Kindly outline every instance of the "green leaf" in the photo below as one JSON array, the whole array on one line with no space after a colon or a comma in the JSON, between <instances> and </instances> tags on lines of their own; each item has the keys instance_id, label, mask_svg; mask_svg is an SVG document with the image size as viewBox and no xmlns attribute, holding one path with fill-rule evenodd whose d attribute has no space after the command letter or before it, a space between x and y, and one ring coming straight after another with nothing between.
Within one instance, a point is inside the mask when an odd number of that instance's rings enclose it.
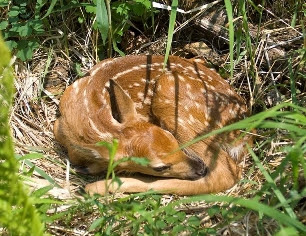
<instances>
[{"instance_id":1,"label":"green leaf","mask_svg":"<svg viewBox=\"0 0 306 236\"><path fill-rule=\"evenodd\" d=\"M102 37L103 43L104 45L108 36L109 28L108 15L105 3L105 0L97 0L97 4L96 8L97 12L96 14L97 18L96 19L98 23L98 27Z\"/></svg>"},{"instance_id":2,"label":"green leaf","mask_svg":"<svg viewBox=\"0 0 306 236\"><path fill-rule=\"evenodd\" d=\"M12 10L8 12L8 16L11 17L18 16L19 15L19 11L13 10Z\"/></svg>"},{"instance_id":3,"label":"green leaf","mask_svg":"<svg viewBox=\"0 0 306 236\"><path fill-rule=\"evenodd\" d=\"M39 47L39 43L35 40L32 41L28 40L20 40L18 43L17 50L18 48L17 57L19 58L24 61L25 61L32 58L33 54L33 51Z\"/></svg>"},{"instance_id":4,"label":"green leaf","mask_svg":"<svg viewBox=\"0 0 306 236\"><path fill-rule=\"evenodd\" d=\"M216 215L214 214L220 213L220 206L216 205L215 205L211 207L207 210L207 212L210 217Z\"/></svg>"},{"instance_id":5,"label":"green leaf","mask_svg":"<svg viewBox=\"0 0 306 236\"><path fill-rule=\"evenodd\" d=\"M52 189L55 187L52 185L48 185L50 186L46 186L34 191L34 192L31 193L31 196L37 198L38 198L44 195Z\"/></svg>"},{"instance_id":6,"label":"green leaf","mask_svg":"<svg viewBox=\"0 0 306 236\"><path fill-rule=\"evenodd\" d=\"M92 13L96 14L96 8L97 10L96 6L86 6L85 9L87 13Z\"/></svg>"},{"instance_id":7,"label":"green leaf","mask_svg":"<svg viewBox=\"0 0 306 236\"><path fill-rule=\"evenodd\" d=\"M174 233L178 233L184 231L185 231L185 226L181 225L177 225L174 227L173 228L172 232Z\"/></svg>"},{"instance_id":8,"label":"green leaf","mask_svg":"<svg viewBox=\"0 0 306 236\"><path fill-rule=\"evenodd\" d=\"M200 224L200 219L199 218L195 216L190 216L192 217L188 218L187 223L188 221L188 225L197 226L201 225Z\"/></svg>"},{"instance_id":9,"label":"green leaf","mask_svg":"<svg viewBox=\"0 0 306 236\"><path fill-rule=\"evenodd\" d=\"M139 157L133 157L129 158L135 163L143 166L148 166L148 165L150 162L147 158Z\"/></svg>"},{"instance_id":10,"label":"green leaf","mask_svg":"<svg viewBox=\"0 0 306 236\"><path fill-rule=\"evenodd\" d=\"M9 21L4 21L0 22L0 30L2 30L6 29L9 23L7 22Z\"/></svg>"},{"instance_id":11,"label":"green leaf","mask_svg":"<svg viewBox=\"0 0 306 236\"><path fill-rule=\"evenodd\" d=\"M30 153L25 155L20 157L21 156L16 156L16 157L18 161L24 160L37 159L44 158L44 155L40 153Z\"/></svg>"},{"instance_id":12,"label":"green leaf","mask_svg":"<svg viewBox=\"0 0 306 236\"><path fill-rule=\"evenodd\" d=\"M21 37L23 37L28 36L32 34L32 30L29 26L28 24L21 26L18 28L18 32Z\"/></svg>"},{"instance_id":13,"label":"green leaf","mask_svg":"<svg viewBox=\"0 0 306 236\"><path fill-rule=\"evenodd\" d=\"M14 41L12 40L7 41L5 42L8 47L11 51L15 48L17 48L18 44Z\"/></svg>"},{"instance_id":14,"label":"green leaf","mask_svg":"<svg viewBox=\"0 0 306 236\"><path fill-rule=\"evenodd\" d=\"M156 227L159 229L163 229L168 225L162 220L157 220L156 223Z\"/></svg>"},{"instance_id":15,"label":"green leaf","mask_svg":"<svg viewBox=\"0 0 306 236\"><path fill-rule=\"evenodd\" d=\"M95 220L94 221L91 225L90 224L89 231L92 231L102 224L104 222L104 218L99 218Z\"/></svg>"},{"instance_id":16,"label":"green leaf","mask_svg":"<svg viewBox=\"0 0 306 236\"><path fill-rule=\"evenodd\" d=\"M184 219L185 221L186 215L186 213L184 212L178 212L175 214L178 220L182 222Z\"/></svg>"}]
</instances>

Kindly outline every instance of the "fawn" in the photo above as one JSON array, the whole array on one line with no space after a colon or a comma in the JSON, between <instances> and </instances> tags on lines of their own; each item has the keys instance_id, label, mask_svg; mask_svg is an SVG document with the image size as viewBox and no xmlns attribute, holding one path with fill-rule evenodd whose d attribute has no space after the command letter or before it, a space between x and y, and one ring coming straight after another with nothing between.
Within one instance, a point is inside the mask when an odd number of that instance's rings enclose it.
<instances>
[{"instance_id":1,"label":"fawn","mask_svg":"<svg viewBox=\"0 0 306 236\"><path fill-rule=\"evenodd\" d=\"M128 156L143 157L148 158L150 162L148 166L142 166L130 161L120 163L115 170L119 172L129 172L146 174L120 178L123 183L120 187L115 184L111 185L108 190L113 192L118 190L124 192L143 192L151 189L162 192L183 195L192 195L222 191L234 185L240 177L240 170L238 164L246 152L245 143L250 142L250 138L246 136L240 140L235 140L241 132L237 131L225 133L205 139L181 150L178 146L201 135L234 122L242 118L248 113L244 100L214 71L208 68L198 59L185 59L170 55L167 67L163 68L164 56L129 56L101 61L89 71L85 77L76 81L65 90L60 102L60 109L61 115L54 125L55 138L68 150L68 155L71 163L78 167L81 172L95 174L105 171L108 165L108 151L105 147L95 145L100 141L112 141L115 137L119 142L115 160ZM105 180L86 185L86 192L105 194Z\"/></svg>"}]
</instances>

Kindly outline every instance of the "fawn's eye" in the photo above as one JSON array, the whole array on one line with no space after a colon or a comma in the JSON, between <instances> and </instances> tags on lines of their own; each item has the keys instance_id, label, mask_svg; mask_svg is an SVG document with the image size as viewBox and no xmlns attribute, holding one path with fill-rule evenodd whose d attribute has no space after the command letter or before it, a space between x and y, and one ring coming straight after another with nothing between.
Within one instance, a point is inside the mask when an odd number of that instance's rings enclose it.
<instances>
[{"instance_id":1,"label":"fawn's eye","mask_svg":"<svg viewBox=\"0 0 306 236\"><path fill-rule=\"evenodd\" d=\"M153 167L153 170L157 172L160 172L170 169L171 166L169 165L165 165L163 166Z\"/></svg>"}]
</instances>

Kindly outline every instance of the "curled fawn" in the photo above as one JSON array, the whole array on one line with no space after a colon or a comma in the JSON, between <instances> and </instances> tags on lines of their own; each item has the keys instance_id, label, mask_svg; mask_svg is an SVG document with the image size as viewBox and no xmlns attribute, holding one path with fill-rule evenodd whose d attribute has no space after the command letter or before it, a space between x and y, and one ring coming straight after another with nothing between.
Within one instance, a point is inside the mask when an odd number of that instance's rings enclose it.
<instances>
[{"instance_id":1,"label":"curled fawn","mask_svg":"<svg viewBox=\"0 0 306 236\"><path fill-rule=\"evenodd\" d=\"M148 166L141 166L131 161L123 162L116 167L116 171L135 172L147 175L120 178L123 184L118 191L127 192L143 192L151 189L166 193L173 193L181 195L191 195L222 191L234 185L240 177L240 169L237 165L245 153L245 143L250 141L248 137L235 141L239 134L238 131L211 137L196 143L180 151L178 146L201 135L234 122L244 117L247 113L246 105L243 100L217 73L206 67L197 59L184 59L179 57L171 56L165 69L163 69L164 56L129 56L121 58L104 60L92 68L84 78L78 80L68 87L61 98L60 107L61 117L55 122L54 129L55 138L67 149L70 161L85 173L95 174L105 171L108 165L108 151L105 147L95 145L100 141L106 141L110 142L115 138L119 140L119 146L115 157L115 161L127 156L144 157L148 158L150 162ZM105 194L105 181L99 181L86 186L86 190L91 193ZM119 189L114 183L108 190L113 192Z\"/></svg>"}]
</instances>

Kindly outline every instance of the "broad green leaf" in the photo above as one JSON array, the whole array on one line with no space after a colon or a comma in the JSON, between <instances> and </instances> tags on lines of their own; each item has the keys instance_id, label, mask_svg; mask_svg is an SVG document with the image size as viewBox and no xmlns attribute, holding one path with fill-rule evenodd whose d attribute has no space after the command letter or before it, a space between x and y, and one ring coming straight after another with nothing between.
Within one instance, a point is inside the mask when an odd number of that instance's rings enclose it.
<instances>
[{"instance_id":1,"label":"broad green leaf","mask_svg":"<svg viewBox=\"0 0 306 236\"><path fill-rule=\"evenodd\" d=\"M8 21L3 21L1 22L0 23L0 30L2 30L6 29L8 25Z\"/></svg>"},{"instance_id":2,"label":"broad green leaf","mask_svg":"<svg viewBox=\"0 0 306 236\"><path fill-rule=\"evenodd\" d=\"M105 0L97 0L96 15L97 16L96 20L98 23L98 27L102 37L103 43L104 45L106 42L106 40L108 36L109 28L108 15L105 3Z\"/></svg>"}]
</instances>

